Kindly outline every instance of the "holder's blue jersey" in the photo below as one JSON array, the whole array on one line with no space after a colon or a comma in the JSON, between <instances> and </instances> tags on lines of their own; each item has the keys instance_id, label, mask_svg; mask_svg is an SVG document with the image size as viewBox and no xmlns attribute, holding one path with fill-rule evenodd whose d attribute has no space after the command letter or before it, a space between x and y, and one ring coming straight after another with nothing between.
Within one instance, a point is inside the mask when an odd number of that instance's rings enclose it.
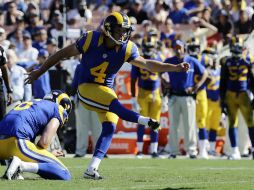
<instances>
[{"instance_id":1,"label":"holder's blue jersey","mask_svg":"<svg viewBox=\"0 0 254 190\"><path fill-rule=\"evenodd\" d=\"M208 71L211 78L211 81L208 83L206 88L208 100L209 99L213 101L218 101L220 98L220 92L219 88L220 82L220 77L221 71L220 67L219 67L215 69L211 69Z\"/></svg>"},{"instance_id":2,"label":"holder's blue jersey","mask_svg":"<svg viewBox=\"0 0 254 190\"><path fill-rule=\"evenodd\" d=\"M159 73L157 72L151 72L145 69L139 68L135 66L132 66L131 74L131 78L138 78L138 86L143 89L153 91L158 88L160 87L160 80ZM159 55L158 55L154 58L150 58L153 60L161 61L162 62L164 58L163 58Z\"/></svg>"},{"instance_id":3,"label":"holder's blue jersey","mask_svg":"<svg viewBox=\"0 0 254 190\"><path fill-rule=\"evenodd\" d=\"M50 101L37 99L32 101L24 102L18 105L6 115L0 123L0 135L3 135L7 137L16 137L20 139L27 139L33 142L37 135L41 134L48 123L53 117L59 120L61 127L68 117L67 113L62 106Z\"/></svg>"},{"instance_id":4,"label":"holder's blue jersey","mask_svg":"<svg viewBox=\"0 0 254 190\"><path fill-rule=\"evenodd\" d=\"M100 32L96 31L90 31L83 34L81 38L76 42L76 46L79 51L82 55L81 65L83 65L79 68L81 73L80 75L81 79L79 80L79 84L86 83L95 83L112 88L116 74L124 63L125 62L129 62L133 60L139 56L138 48L132 41L128 41L128 42L115 48L111 49L106 48L103 43L104 39L104 34Z\"/></svg>"}]
</instances>

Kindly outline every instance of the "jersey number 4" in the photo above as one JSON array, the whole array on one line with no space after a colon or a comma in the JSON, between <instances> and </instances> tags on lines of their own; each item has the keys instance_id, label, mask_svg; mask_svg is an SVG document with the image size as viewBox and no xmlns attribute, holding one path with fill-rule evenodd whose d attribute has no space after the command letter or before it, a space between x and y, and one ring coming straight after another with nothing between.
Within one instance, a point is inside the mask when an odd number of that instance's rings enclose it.
<instances>
[{"instance_id":1,"label":"jersey number 4","mask_svg":"<svg viewBox=\"0 0 254 190\"><path fill-rule=\"evenodd\" d=\"M100 83L104 83L106 76L105 72L109 64L109 62L103 62L103 63L96 67L90 69L91 74L95 77L95 82Z\"/></svg>"}]
</instances>

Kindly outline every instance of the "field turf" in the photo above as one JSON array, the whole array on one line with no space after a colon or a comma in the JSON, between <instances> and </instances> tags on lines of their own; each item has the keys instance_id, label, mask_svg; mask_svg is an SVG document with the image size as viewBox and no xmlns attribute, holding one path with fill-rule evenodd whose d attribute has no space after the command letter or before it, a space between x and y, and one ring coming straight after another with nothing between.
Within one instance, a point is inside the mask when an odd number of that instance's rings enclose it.
<instances>
[{"instance_id":1,"label":"field turf","mask_svg":"<svg viewBox=\"0 0 254 190\"><path fill-rule=\"evenodd\" d=\"M155 189L162 190L199 190L203 189L208 190L254 190L254 160L249 160L231 161L223 159L217 160L200 160L178 159L174 160L166 159L144 159L122 158L114 158L104 159L100 168L100 174L105 178L99 181L84 179L83 174L84 170L90 159L86 158L64 158L63 161L69 169L72 175L72 180L68 182L61 181L45 180L42 179L36 175L24 173L25 181L14 181L0 180L0 190L9 190L13 189L22 190L86 190L121 190L125 189L132 190L142 189L149 190ZM0 166L0 174L2 175L5 170L5 166Z\"/></svg>"}]
</instances>

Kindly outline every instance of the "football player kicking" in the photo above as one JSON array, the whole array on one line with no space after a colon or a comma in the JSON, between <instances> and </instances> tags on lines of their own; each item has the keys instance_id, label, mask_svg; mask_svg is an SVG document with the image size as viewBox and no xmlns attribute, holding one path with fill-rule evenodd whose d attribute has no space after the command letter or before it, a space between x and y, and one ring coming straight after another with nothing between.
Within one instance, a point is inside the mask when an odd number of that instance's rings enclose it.
<instances>
[{"instance_id":1,"label":"football player kicking","mask_svg":"<svg viewBox=\"0 0 254 190\"><path fill-rule=\"evenodd\" d=\"M0 123L0 159L12 159L3 177L4 178L9 180L24 179L21 175L22 172L26 172L35 173L46 179L65 180L70 180L71 176L65 165L51 153L47 151L47 148L50 144L52 139L55 135L58 128L63 126L67 119L72 106L71 101L68 95L60 91L53 91L50 94L46 95L44 99L36 99L32 101L24 102L17 106L6 115ZM37 135L41 135L41 136L37 144L33 143Z\"/></svg>"},{"instance_id":2,"label":"football player kicking","mask_svg":"<svg viewBox=\"0 0 254 190\"><path fill-rule=\"evenodd\" d=\"M52 66L56 64L62 59L63 59L82 54L81 65L80 69L83 74L79 79L78 94L80 100L83 106L88 109L96 112L102 125L102 132L96 144L96 149L93 155L93 157L87 169L84 174L84 178L98 179L102 179L98 172L98 168L101 161L109 148L116 126L119 117L125 120L148 126L154 130L159 129L159 122L147 117L144 117L128 109L121 105L113 89L113 85L116 74L124 63L124 62L128 62L136 66L155 72L171 71L182 72L188 71L189 67L188 63L183 63L176 65L166 64L153 60L147 60L140 56L137 47L133 42L129 40L132 30L129 18L126 14L118 12L114 12L105 18L103 25L103 32L95 31L89 31L85 33L74 43L60 50L47 59L40 69L32 71L28 76L25 83L31 83L44 73Z\"/></svg>"}]
</instances>

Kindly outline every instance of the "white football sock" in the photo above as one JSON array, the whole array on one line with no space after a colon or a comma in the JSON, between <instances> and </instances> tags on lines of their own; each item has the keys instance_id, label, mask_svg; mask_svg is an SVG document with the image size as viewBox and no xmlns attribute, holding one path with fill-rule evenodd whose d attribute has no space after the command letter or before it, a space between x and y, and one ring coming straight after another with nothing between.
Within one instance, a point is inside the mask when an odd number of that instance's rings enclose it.
<instances>
[{"instance_id":1,"label":"white football sock","mask_svg":"<svg viewBox=\"0 0 254 190\"><path fill-rule=\"evenodd\" d=\"M97 157L92 157L92 159L88 167L89 170L93 170L95 168L97 171L100 164L101 160L101 159Z\"/></svg>"},{"instance_id":2,"label":"white football sock","mask_svg":"<svg viewBox=\"0 0 254 190\"><path fill-rule=\"evenodd\" d=\"M154 142L156 143L151 143L151 153L155 153L153 152L157 153L158 143L159 142Z\"/></svg>"},{"instance_id":3,"label":"white football sock","mask_svg":"<svg viewBox=\"0 0 254 190\"><path fill-rule=\"evenodd\" d=\"M199 152L203 152L206 151L206 147L205 144L206 146L206 141L204 140L199 140L199 144L198 142L199 146Z\"/></svg>"},{"instance_id":4,"label":"white football sock","mask_svg":"<svg viewBox=\"0 0 254 190\"><path fill-rule=\"evenodd\" d=\"M147 126L150 119L151 118L140 116L138 119L138 124L144 125Z\"/></svg>"},{"instance_id":5,"label":"white football sock","mask_svg":"<svg viewBox=\"0 0 254 190\"><path fill-rule=\"evenodd\" d=\"M137 142L137 147L139 152L142 152L143 150L143 142Z\"/></svg>"},{"instance_id":6,"label":"white football sock","mask_svg":"<svg viewBox=\"0 0 254 190\"><path fill-rule=\"evenodd\" d=\"M215 151L216 146L216 142L209 142L210 144L210 151Z\"/></svg>"},{"instance_id":7,"label":"white football sock","mask_svg":"<svg viewBox=\"0 0 254 190\"><path fill-rule=\"evenodd\" d=\"M21 161L21 171L26 172L34 173L38 173L39 167L38 163L27 162Z\"/></svg>"}]
</instances>

